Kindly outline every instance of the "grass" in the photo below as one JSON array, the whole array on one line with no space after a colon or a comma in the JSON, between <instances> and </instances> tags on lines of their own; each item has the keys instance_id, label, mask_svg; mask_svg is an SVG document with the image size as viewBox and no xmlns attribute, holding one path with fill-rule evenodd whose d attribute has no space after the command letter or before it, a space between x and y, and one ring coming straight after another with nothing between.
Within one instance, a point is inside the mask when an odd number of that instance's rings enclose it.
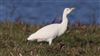
<instances>
[{"instance_id":1,"label":"grass","mask_svg":"<svg viewBox=\"0 0 100 56\"><path fill-rule=\"evenodd\" d=\"M82 26L68 27L68 30L61 36L53 40L53 42L51 46L49 46L47 42L45 42L37 43L36 41L30 42L29 43L26 39L29 35L33 33L37 30L43 26L30 25L17 23L11 23L7 22L9 23L0 23L0 56L100 56L100 26L88 26L84 25Z\"/></svg>"}]
</instances>

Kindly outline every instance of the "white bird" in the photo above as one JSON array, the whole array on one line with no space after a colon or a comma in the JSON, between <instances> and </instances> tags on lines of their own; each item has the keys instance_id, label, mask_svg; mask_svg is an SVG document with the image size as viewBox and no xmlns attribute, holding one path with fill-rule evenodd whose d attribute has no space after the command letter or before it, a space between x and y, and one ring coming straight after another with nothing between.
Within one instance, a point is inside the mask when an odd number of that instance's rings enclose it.
<instances>
[{"instance_id":1,"label":"white bird","mask_svg":"<svg viewBox=\"0 0 100 56\"><path fill-rule=\"evenodd\" d=\"M61 23L52 24L45 26L34 33L30 35L30 36L26 39L30 41L37 40L37 42L45 41L49 43L50 46L51 44L53 39L59 36L60 36L66 31L68 22L68 18L66 17L69 13L70 15L70 12L75 8L65 8L63 13L63 17L61 18L63 18Z\"/></svg>"}]
</instances>

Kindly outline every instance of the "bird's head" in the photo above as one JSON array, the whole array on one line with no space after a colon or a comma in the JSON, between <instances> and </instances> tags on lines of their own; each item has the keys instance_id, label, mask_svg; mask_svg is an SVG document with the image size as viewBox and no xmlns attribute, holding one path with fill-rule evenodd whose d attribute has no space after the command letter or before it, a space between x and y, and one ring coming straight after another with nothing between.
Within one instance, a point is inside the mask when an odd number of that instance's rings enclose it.
<instances>
[{"instance_id":1,"label":"bird's head","mask_svg":"<svg viewBox=\"0 0 100 56\"><path fill-rule=\"evenodd\" d=\"M76 8L65 8L64 11L65 14L69 14L71 11L75 9Z\"/></svg>"}]
</instances>

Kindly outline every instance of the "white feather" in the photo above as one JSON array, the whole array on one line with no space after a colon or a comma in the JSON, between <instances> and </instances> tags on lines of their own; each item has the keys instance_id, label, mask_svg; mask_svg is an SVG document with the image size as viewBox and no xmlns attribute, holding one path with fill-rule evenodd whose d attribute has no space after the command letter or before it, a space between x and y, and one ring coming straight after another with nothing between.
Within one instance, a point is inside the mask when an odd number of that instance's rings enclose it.
<instances>
[{"instance_id":1,"label":"white feather","mask_svg":"<svg viewBox=\"0 0 100 56\"><path fill-rule=\"evenodd\" d=\"M63 18L61 23L57 24L51 24L44 27L40 29L36 32L30 35L27 39L27 40L34 41L32 40L37 40L38 42L42 41L46 41L50 43L48 44L51 45L53 39L57 37L58 36L62 35L66 30L67 28L68 20L66 16L75 8L65 8L63 14Z\"/></svg>"}]
</instances>

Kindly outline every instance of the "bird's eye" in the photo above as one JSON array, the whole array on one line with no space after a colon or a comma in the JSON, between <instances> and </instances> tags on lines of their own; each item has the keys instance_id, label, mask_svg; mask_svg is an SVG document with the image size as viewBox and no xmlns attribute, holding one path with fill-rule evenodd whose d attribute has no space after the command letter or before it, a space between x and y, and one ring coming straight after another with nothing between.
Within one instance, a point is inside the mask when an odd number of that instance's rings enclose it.
<instances>
[{"instance_id":1,"label":"bird's eye","mask_svg":"<svg viewBox=\"0 0 100 56\"><path fill-rule=\"evenodd\" d=\"M67 11L69 10L68 8Z\"/></svg>"}]
</instances>

